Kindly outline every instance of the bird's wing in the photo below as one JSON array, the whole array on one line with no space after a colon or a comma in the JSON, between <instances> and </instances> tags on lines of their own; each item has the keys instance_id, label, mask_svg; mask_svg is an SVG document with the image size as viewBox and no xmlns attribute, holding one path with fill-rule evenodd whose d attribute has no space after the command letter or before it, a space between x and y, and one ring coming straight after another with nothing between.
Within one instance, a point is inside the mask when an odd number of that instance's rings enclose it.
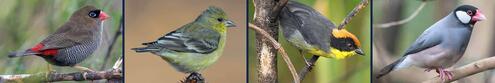
<instances>
[{"instance_id":1,"label":"bird's wing","mask_svg":"<svg viewBox=\"0 0 495 83\"><path fill-rule=\"evenodd\" d=\"M51 35L44 39L41 43L44 45L42 49L40 50L54 49L58 49L70 47L80 44L84 43L84 41L86 41L92 38L93 35L94 34L89 31L77 30L77 28L71 28L71 26L67 26L67 24L64 25Z\"/></svg>"},{"instance_id":2,"label":"bird's wing","mask_svg":"<svg viewBox=\"0 0 495 83\"><path fill-rule=\"evenodd\" d=\"M405 52L404 56L408 56L407 55L416 53L421 51L435 46L440 44L442 41L442 39L438 36L442 36L436 33L431 32L431 30L426 30L421 36L417 38L417 39Z\"/></svg>"},{"instance_id":3,"label":"bird's wing","mask_svg":"<svg viewBox=\"0 0 495 83\"><path fill-rule=\"evenodd\" d=\"M332 28L336 27L331 22L315 10L303 4L297 2L291 1L286 6L282 11L282 14L280 18L281 23L284 28L284 29L289 28L293 29L294 30L298 30L304 38L305 41L314 46L316 46L326 51L329 49L330 36L331 28ZM291 34L289 33L285 33L285 31L284 30L284 34Z\"/></svg>"},{"instance_id":4,"label":"bird's wing","mask_svg":"<svg viewBox=\"0 0 495 83\"><path fill-rule=\"evenodd\" d=\"M220 33L214 31L214 30L199 28L201 29L190 30L186 30L182 28L178 30L171 32L160 38L157 41L149 43L142 43L148 45L147 49L165 49L174 51L178 52L199 53L205 54L210 53L214 51L218 48L218 44L220 39ZM187 25L184 27L188 27Z\"/></svg>"}]
</instances>

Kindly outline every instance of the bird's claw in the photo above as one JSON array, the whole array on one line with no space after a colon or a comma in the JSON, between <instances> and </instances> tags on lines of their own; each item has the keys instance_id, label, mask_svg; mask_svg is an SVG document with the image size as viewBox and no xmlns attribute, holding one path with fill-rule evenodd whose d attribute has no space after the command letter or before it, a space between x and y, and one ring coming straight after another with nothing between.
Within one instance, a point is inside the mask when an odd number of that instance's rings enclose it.
<instances>
[{"instance_id":1,"label":"bird's claw","mask_svg":"<svg viewBox=\"0 0 495 83\"><path fill-rule=\"evenodd\" d=\"M205 81L201 74L196 72L191 73L188 77L187 76L185 80L180 83L204 83Z\"/></svg>"},{"instance_id":2,"label":"bird's claw","mask_svg":"<svg viewBox=\"0 0 495 83\"><path fill-rule=\"evenodd\" d=\"M439 73L440 80L441 78L443 82L444 82L448 80L452 80L453 78L453 73L449 71L448 71L445 69L441 68L437 68L436 70L438 74Z\"/></svg>"}]
</instances>

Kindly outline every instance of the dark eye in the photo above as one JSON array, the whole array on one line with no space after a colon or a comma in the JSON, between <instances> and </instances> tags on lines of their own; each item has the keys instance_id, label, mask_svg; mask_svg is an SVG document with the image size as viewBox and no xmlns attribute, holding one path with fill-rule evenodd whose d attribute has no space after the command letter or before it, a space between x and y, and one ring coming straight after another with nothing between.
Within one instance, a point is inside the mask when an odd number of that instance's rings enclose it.
<instances>
[{"instance_id":1,"label":"dark eye","mask_svg":"<svg viewBox=\"0 0 495 83\"><path fill-rule=\"evenodd\" d=\"M225 20L222 18L218 18L217 21L222 22Z\"/></svg>"},{"instance_id":2,"label":"dark eye","mask_svg":"<svg viewBox=\"0 0 495 83\"><path fill-rule=\"evenodd\" d=\"M345 45L348 47L352 47L352 44L348 43Z\"/></svg>"},{"instance_id":3,"label":"dark eye","mask_svg":"<svg viewBox=\"0 0 495 83\"><path fill-rule=\"evenodd\" d=\"M89 17L96 18L99 16L99 10L93 10L95 11L90 11L88 15Z\"/></svg>"},{"instance_id":4,"label":"dark eye","mask_svg":"<svg viewBox=\"0 0 495 83\"><path fill-rule=\"evenodd\" d=\"M471 16L473 15L473 12L470 10L469 11L468 9L467 14Z\"/></svg>"}]
</instances>

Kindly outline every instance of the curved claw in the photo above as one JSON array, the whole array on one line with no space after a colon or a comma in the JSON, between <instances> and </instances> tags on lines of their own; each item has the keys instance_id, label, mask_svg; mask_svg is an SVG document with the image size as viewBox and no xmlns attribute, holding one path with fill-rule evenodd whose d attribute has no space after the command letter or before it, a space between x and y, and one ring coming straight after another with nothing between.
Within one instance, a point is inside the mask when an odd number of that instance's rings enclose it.
<instances>
[{"instance_id":1,"label":"curved claw","mask_svg":"<svg viewBox=\"0 0 495 83\"><path fill-rule=\"evenodd\" d=\"M440 80L441 78L444 82L448 80L452 80L453 78L453 73L445 69L441 68L437 68L436 70L439 74Z\"/></svg>"}]
</instances>

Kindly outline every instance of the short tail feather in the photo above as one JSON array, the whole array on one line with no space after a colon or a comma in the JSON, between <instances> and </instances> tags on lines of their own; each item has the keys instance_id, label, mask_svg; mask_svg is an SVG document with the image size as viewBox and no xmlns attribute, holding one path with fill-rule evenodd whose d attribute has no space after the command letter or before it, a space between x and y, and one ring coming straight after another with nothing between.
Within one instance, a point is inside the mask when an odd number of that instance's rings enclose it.
<instances>
[{"instance_id":1,"label":"short tail feather","mask_svg":"<svg viewBox=\"0 0 495 83\"><path fill-rule=\"evenodd\" d=\"M378 79L383 76L389 73L393 70L394 70L397 65L405 59L406 58L402 58L398 60L397 60L391 64L390 64L386 66L382 69L381 69L376 78Z\"/></svg>"},{"instance_id":2,"label":"short tail feather","mask_svg":"<svg viewBox=\"0 0 495 83\"><path fill-rule=\"evenodd\" d=\"M27 50L25 51L20 51L10 52L8 55L9 58L17 57L31 55L33 55L40 54L32 51Z\"/></svg>"}]
</instances>

